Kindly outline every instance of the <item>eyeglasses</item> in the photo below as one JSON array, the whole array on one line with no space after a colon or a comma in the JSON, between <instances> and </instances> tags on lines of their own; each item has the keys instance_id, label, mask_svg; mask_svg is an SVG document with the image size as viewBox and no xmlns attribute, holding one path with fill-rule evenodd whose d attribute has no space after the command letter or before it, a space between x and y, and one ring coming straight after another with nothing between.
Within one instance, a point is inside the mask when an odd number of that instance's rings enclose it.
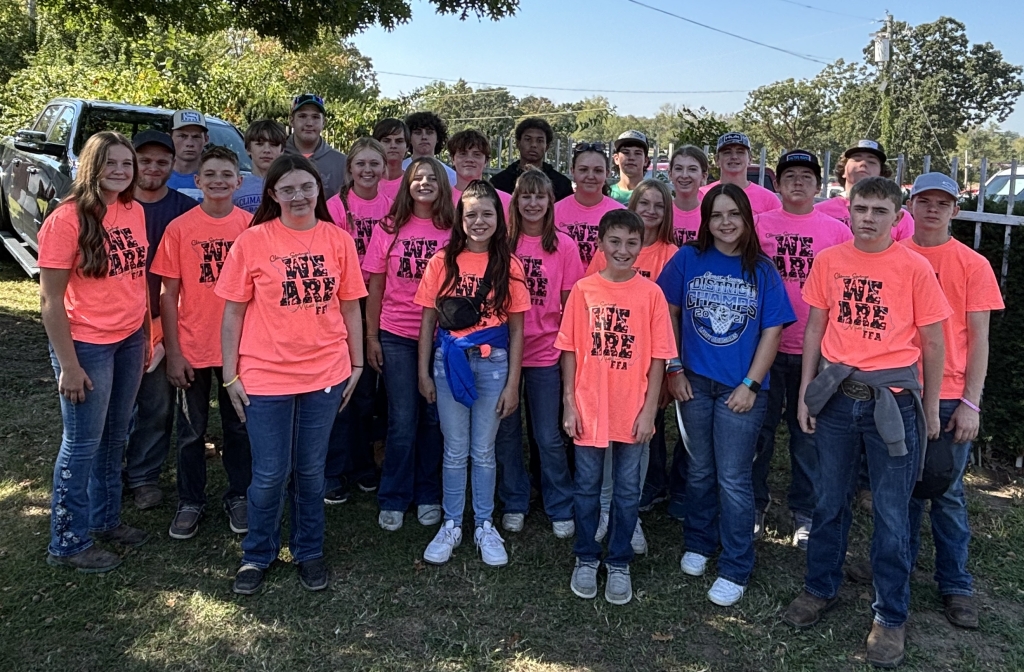
<instances>
[{"instance_id":1,"label":"eyeglasses","mask_svg":"<svg viewBox=\"0 0 1024 672\"><path fill-rule=\"evenodd\" d=\"M310 198L314 197L318 191L318 185L314 182L309 182L301 185L297 188L289 186L274 190L282 201L294 201L301 197Z\"/></svg>"},{"instance_id":2,"label":"eyeglasses","mask_svg":"<svg viewBox=\"0 0 1024 672\"><path fill-rule=\"evenodd\" d=\"M588 151L595 151L601 153L606 153L607 146L602 142L580 142L575 145L572 152L575 154Z\"/></svg>"}]
</instances>

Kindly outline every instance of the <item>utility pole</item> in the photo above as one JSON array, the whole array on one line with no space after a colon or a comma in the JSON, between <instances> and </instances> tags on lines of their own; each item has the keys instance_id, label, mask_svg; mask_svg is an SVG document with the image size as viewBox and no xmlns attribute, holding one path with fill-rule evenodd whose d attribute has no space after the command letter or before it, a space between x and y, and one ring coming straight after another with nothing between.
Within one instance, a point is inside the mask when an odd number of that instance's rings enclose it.
<instances>
[{"instance_id":1,"label":"utility pole","mask_svg":"<svg viewBox=\"0 0 1024 672\"><path fill-rule=\"evenodd\" d=\"M875 34L874 47L874 60L880 74L879 86L881 98L880 122L881 134L880 140L887 151L892 152L894 148L893 143L894 134L891 71L891 42L893 30L893 15L887 12L885 26Z\"/></svg>"}]
</instances>

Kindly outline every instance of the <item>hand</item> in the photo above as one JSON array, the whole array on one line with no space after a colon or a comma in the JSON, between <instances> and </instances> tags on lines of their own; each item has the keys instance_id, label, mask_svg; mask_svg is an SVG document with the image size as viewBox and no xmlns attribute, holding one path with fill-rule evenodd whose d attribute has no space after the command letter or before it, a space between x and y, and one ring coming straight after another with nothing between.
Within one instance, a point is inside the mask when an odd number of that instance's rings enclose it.
<instances>
[{"instance_id":1,"label":"hand","mask_svg":"<svg viewBox=\"0 0 1024 672\"><path fill-rule=\"evenodd\" d=\"M343 393L341 404L338 411L339 415L343 409L344 409L351 399L353 395L363 370L362 368L353 368Z\"/></svg>"},{"instance_id":2,"label":"hand","mask_svg":"<svg viewBox=\"0 0 1024 672\"><path fill-rule=\"evenodd\" d=\"M677 400L683 402L689 401L693 398L693 394L691 386L684 372L667 377L669 391L672 397Z\"/></svg>"},{"instance_id":3,"label":"hand","mask_svg":"<svg viewBox=\"0 0 1024 672\"><path fill-rule=\"evenodd\" d=\"M564 403L563 422L563 428L566 433L576 441L581 437L583 428L582 423L574 403Z\"/></svg>"},{"instance_id":4,"label":"hand","mask_svg":"<svg viewBox=\"0 0 1024 672\"><path fill-rule=\"evenodd\" d=\"M939 438L941 434L941 425L938 411L925 411L926 419L926 428L928 440L935 440Z\"/></svg>"},{"instance_id":5,"label":"hand","mask_svg":"<svg viewBox=\"0 0 1024 672\"><path fill-rule=\"evenodd\" d=\"M726 404L729 409L736 413L745 413L750 411L756 400L757 394L750 389L747 385L741 383L740 385L736 387L727 399Z\"/></svg>"},{"instance_id":6,"label":"hand","mask_svg":"<svg viewBox=\"0 0 1024 672\"><path fill-rule=\"evenodd\" d=\"M519 407L519 401L518 386L514 387L506 385L499 396L496 408L496 412L502 420L510 416Z\"/></svg>"},{"instance_id":7,"label":"hand","mask_svg":"<svg viewBox=\"0 0 1024 672\"><path fill-rule=\"evenodd\" d=\"M654 421L654 417L647 414L642 411L636 419L632 428L632 433L636 443L648 443L653 437L655 432Z\"/></svg>"},{"instance_id":8,"label":"hand","mask_svg":"<svg viewBox=\"0 0 1024 672\"><path fill-rule=\"evenodd\" d=\"M226 390L235 411L239 419L242 423L246 422L244 410L250 403L240 378L236 378L236 380L227 386Z\"/></svg>"},{"instance_id":9,"label":"hand","mask_svg":"<svg viewBox=\"0 0 1024 672\"><path fill-rule=\"evenodd\" d=\"M377 373L381 373L384 362L382 347L377 337L368 337L366 341L366 363L370 365Z\"/></svg>"},{"instance_id":10,"label":"hand","mask_svg":"<svg viewBox=\"0 0 1024 672\"><path fill-rule=\"evenodd\" d=\"M178 353L167 353L167 363L166 374L169 382L176 387L182 389L188 389L192 381L194 381L194 371L192 366L179 351Z\"/></svg>"},{"instance_id":11,"label":"hand","mask_svg":"<svg viewBox=\"0 0 1024 672\"><path fill-rule=\"evenodd\" d=\"M962 403L955 409L944 431L954 433L954 442L959 444L975 440L979 434L980 422L980 417L979 413Z\"/></svg>"},{"instance_id":12,"label":"hand","mask_svg":"<svg viewBox=\"0 0 1024 672\"><path fill-rule=\"evenodd\" d=\"M800 428L807 434L812 434L815 432L816 424L816 419L810 415L808 406L806 404L801 393L798 402L797 417Z\"/></svg>"},{"instance_id":13,"label":"hand","mask_svg":"<svg viewBox=\"0 0 1024 672\"><path fill-rule=\"evenodd\" d=\"M436 403L436 387L433 379L428 376L424 377L420 377L418 383L419 393L425 398L428 403Z\"/></svg>"},{"instance_id":14,"label":"hand","mask_svg":"<svg viewBox=\"0 0 1024 672\"><path fill-rule=\"evenodd\" d=\"M85 401L85 389L92 391L94 389L90 378L80 366L73 367L62 367L58 382L59 393L68 399L72 404Z\"/></svg>"},{"instance_id":15,"label":"hand","mask_svg":"<svg viewBox=\"0 0 1024 672\"><path fill-rule=\"evenodd\" d=\"M151 357L148 364L145 369L145 373L152 373L157 367L166 354L162 340L153 348Z\"/></svg>"}]
</instances>

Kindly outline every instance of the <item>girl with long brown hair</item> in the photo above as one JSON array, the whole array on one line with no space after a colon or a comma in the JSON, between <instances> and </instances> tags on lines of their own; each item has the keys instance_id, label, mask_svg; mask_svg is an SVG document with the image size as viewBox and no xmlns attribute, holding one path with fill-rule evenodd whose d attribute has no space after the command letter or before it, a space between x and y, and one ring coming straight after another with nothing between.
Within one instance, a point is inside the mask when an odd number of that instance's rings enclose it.
<instances>
[{"instance_id":1,"label":"girl with long brown hair","mask_svg":"<svg viewBox=\"0 0 1024 672\"><path fill-rule=\"evenodd\" d=\"M64 430L54 469L48 563L88 573L106 572L121 564L119 555L94 546L96 540L139 547L149 539L146 533L121 522L122 458L133 405L150 352L145 265L149 253L143 208L132 201L138 173L135 152L129 140L117 132L99 132L88 139L79 158L79 166L69 197L48 216L39 232L41 318L49 338L51 362L57 378Z\"/></svg>"}]
</instances>

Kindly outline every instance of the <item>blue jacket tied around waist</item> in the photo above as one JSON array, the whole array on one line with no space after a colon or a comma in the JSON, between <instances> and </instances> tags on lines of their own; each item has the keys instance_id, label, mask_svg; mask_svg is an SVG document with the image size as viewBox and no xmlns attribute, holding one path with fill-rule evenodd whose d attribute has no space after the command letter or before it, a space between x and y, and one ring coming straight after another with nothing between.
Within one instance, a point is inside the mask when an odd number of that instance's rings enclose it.
<instances>
[{"instance_id":1,"label":"blue jacket tied around waist","mask_svg":"<svg viewBox=\"0 0 1024 672\"><path fill-rule=\"evenodd\" d=\"M493 348L507 349L509 345L509 331L507 323L483 329L461 337L455 337L448 331L438 327L435 346L440 348L446 377L454 399L470 408L478 398L474 377L465 350L487 344Z\"/></svg>"}]
</instances>

